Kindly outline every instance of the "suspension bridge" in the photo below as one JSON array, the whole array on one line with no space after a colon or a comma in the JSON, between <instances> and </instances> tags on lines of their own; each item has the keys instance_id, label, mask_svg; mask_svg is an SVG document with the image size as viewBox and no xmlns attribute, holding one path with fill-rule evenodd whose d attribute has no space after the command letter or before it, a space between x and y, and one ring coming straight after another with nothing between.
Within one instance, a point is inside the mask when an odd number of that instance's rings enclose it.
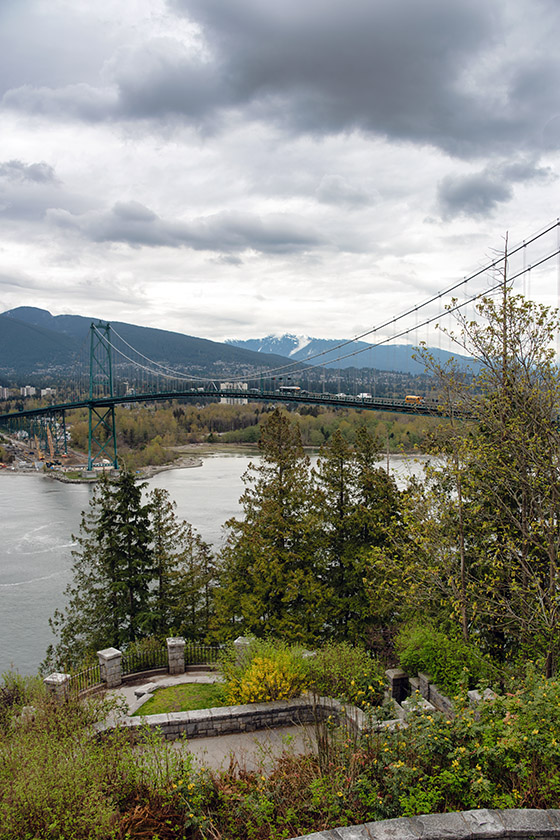
<instances>
[{"instance_id":1,"label":"suspension bridge","mask_svg":"<svg viewBox=\"0 0 560 840\"><path fill-rule=\"evenodd\" d=\"M365 351L371 353L370 366L374 367L375 349L401 340L413 345L429 344L436 329L441 347L441 337L449 338L450 332L441 325L447 317L461 317L465 323L481 298L497 294L507 288L550 306L560 304L560 223L558 219L508 250L507 241L502 253L472 273L375 326L301 362L291 362L250 375L227 376L227 383L177 370L148 357L132 346L106 322L91 322L86 363L79 365L73 396L68 401L0 414L0 425L12 431L26 429L30 439L52 456L67 453L66 413L84 407L88 413L88 470L103 460L118 468L115 406L128 404L192 400L259 401L270 403L298 403L424 415L443 415L438 400L425 395L375 396L365 392L353 394L316 392L300 385L282 383L300 381L313 370L336 367L337 362L356 357L356 367ZM555 349L560 357L560 335Z\"/></svg>"}]
</instances>

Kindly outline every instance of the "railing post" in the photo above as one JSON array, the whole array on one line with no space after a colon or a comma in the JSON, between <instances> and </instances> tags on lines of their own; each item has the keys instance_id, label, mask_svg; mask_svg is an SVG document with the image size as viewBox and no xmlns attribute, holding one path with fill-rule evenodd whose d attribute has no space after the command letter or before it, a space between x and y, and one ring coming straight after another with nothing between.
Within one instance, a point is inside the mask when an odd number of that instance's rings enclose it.
<instances>
[{"instance_id":1,"label":"railing post","mask_svg":"<svg viewBox=\"0 0 560 840\"><path fill-rule=\"evenodd\" d=\"M168 669L170 674L179 674L185 672L185 639L181 637L167 637Z\"/></svg>"},{"instance_id":2,"label":"railing post","mask_svg":"<svg viewBox=\"0 0 560 840\"><path fill-rule=\"evenodd\" d=\"M53 672L52 674L46 677L43 681L48 694L52 696L55 701L59 703L63 702L66 698L69 690L70 676L69 674L58 672Z\"/></svg>"},{"instance_id":3,"label":"railing post","mask_svg":"<svg viewBox=\"0 0 560 840\"><path fill-rule=\"evenodd\" d=\"M408 676L406 672L399 668L392 668L394 669L389 669L385 672L389 685L389 692L392 699L399 703L400 703L407 697L409 692L408 687Z\"/></svg>"},{"instance_id":4,"label":"railing post","mask_svg":"<svg viewBox=\"0 0 560 840\"><path fill-rule=\"evenodd\" d=\"M107 688L112 688L122 684L122 652L112 647L97 652L100 670L100 680L105 683Z\"/></svg>"}]
</instances>

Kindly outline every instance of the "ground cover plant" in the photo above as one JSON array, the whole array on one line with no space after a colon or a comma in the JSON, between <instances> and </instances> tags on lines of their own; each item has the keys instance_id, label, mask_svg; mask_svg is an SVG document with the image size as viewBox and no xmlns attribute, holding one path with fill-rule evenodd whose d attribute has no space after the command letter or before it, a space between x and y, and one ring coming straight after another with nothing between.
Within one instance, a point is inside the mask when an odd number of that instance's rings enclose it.
<instances>
[{"instance_id":1,"label":"ground cover plant","mask_svg":"<svg viewBox=\"0 0 560 840\"><path fill-rule=\"evenodd\" d=\"M224 688L221 684L214 683L212 684L184 684L166 687L156 690L153 696L134 713L137 716L174 712L178 712L219 707L227 704Z\"/></svg>"},{"instance_id":2,"label":"ground cover plant","mask_svg":"<svg viewBox=\"0 0 560 840\"><path fill-rule=\"evenodd\" d=\"M214 776L211 799L204 806L215 838L238 838L246 840L278 840L339 826L423 813L485 808L556 808L560 803L560 683L529 674L524 684L517 691L483 704L478 712L458 699L456 716L451 720L439 713L415 716L407 729L395 733L381 732L359 740L333 732L322 755L283 755L269 775L230 772Z\"/></svg>"}]
</instances>

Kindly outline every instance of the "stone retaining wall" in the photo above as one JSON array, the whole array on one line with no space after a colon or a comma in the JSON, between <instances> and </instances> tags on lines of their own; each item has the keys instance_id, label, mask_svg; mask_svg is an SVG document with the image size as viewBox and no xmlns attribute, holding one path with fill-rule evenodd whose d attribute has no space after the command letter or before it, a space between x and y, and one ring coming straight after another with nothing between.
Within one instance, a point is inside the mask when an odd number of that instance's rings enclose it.
<instances>
[{"instance_id":1,"label":"stone retaining wall","mask_svg":"<svg viewBox=\"0 0 560 840\"><path fill-rule=\"evenodd\" d=\"M560 810L554 809L545 810L529 809L493 810L484 809L444 814L421 815L413 817L388 820L318 832L300 837L295 840L487 840L533 838L537 840L560 837Z\"/></svg>"},{"instance_id":2,"label":"stone retaining wall","mask_svg":"<svg viewBox=\"0 0 560 840\"><path fill-rule=\"evenodd\" d=\"M400 722L396 720L371 723L367 715L356 707L343 705L339 701L324 697L319 698L303 697L290 700L223 707L210 709L133 717L128 716L120 719L117 725L126 727L136 736L141 735L141 730L147 726L151 729L158 730L166 740L174 740L183 736L189 739L222 735L295 725L311 724L332 717L335 722L344 722L352 731L359 732L374 728L388 728L400 726ZM96 724L95 730L100 734L113 728L111 723Z\"/></svg>"}]
</instances>

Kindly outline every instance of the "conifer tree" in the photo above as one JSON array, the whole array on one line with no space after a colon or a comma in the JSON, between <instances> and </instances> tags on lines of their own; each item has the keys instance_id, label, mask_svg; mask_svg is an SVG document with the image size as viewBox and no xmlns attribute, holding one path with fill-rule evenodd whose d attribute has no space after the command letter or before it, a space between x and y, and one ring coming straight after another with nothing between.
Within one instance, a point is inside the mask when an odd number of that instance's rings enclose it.
<instances>
[{"instance_id":1,"label":"conifer tree","mask_svg":"<svg viewBox=\"0 0 560 840\"><path fill-rule=\"evenodd\" d=\"M251 465L243 478L247 488L241 498L244 514L243 520L232 519L228 522L229 534L222 556L222 569L216 598L218 636L225 637L246 633L262 636L276 634L287 640L311 643L320 637L325 627L325 606L328 600L328 589L325 584L320 554L317 550L317 530L312 501L313 490L310 478L309 460L304 453L298 428L277 408L263 424L259 445L262 461L260 466Z\"/></svg>"},{"instance_id":2,"label":"conifer tree","mask_svg":"<svg viewBox=\"0 0 560 840\"><path fill-rule=\"evenodd\" d=\"M64 610L56 610L49 624L59 639L55 646L50 645L47 655L47 663L75 666L99 649L113 646L118 648L146 634L150 624L150 587L153 576L153 556L151 546L149 507L142 499L142 485L138 485L130 472L123 471L115 481L102 477L94 489L89 509L83 512L79 536L73 538L77 546L73 553L73 578L65 590L67 605Z\"/></svg>"},{"instance_id":3,"label":"conifer tree","mask_svg":"<svg viewBox=\"0 0 560 840\"><path fill-rule=\"evenodd\" d=\"M358 430L354 447L347 443L337 430L322 450L317 469L318 497L318 517L325 557L326 580L332 593L327 620L334 638L363 642L376 618L365 582L369 575L371 547L384 548L392 539L392 534L399 521L399 494L393 479L379 465L379 446L365 427Z\"/></svg>"}]
</instances>

